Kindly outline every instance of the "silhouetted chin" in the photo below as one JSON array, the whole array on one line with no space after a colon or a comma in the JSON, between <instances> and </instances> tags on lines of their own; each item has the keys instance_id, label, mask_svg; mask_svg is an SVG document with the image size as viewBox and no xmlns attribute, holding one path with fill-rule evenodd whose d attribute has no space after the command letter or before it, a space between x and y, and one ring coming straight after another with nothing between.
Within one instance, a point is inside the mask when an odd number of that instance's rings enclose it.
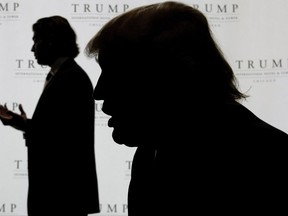
<instances>
[{"instance_id":1,"label":"silhouetted chin","mask_svg":"<svg viewBox=\"0 0 288 216\"><path fill-rule=\"evenodd\" d=\"M120 131L114 128L112 132L112 137L115 142L122 145L123 144L125 144L125 142L122 136L121 137L121 133L118 132Z\"/></svg>"},{"instance_id":2,"label":"silhouetted chin","mask_svg":"<svg viewBox=\"0 0 288 216\"><path fill-rule=\"evenodd\" d=\"M45 57L40 57L36 58L35 56L35 60L36 59L38 64L41 65L47 66L52 64L53 61L52 60Z\"/></svg>"},{"instance_id":3,"label":"silhouetted chin","mask_svg":"<svg viewBox=\"0 0 288 216\"><path fill-rule=\"evenodd\" d=\"M37 63L40 65L47 65L49 64L45 62L38 59L37 58Z\"/></svg>"},{"instance_id":4,"label":"silhouetted chin","mask_svg":"<svg viewBox=\"0 0 288 216\"><path fill-rule=\"evenodd\" d=\"M115 127L112 133L112 137L114 141L118 144L123 145L123 144L130 147L134 147L137 146L137 140L133 139L133 136L131 132L130 135L125 133L125 132L118 129L115 129Z\"/></svg>"}]
</instances>

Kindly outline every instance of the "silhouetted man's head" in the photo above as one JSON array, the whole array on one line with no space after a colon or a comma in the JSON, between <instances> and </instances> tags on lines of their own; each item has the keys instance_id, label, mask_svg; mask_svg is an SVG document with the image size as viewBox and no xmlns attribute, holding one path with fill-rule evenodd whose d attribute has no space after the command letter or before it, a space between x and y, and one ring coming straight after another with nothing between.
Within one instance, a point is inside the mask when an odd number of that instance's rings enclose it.
<instances>
[{"instance_id":1,"label":"silhouetted man's head","mask_svg":"<svg viewBox=\"0 0 288 216\"><path fill-rule=\"evenodd\" d=\"M34 43L31 51L34 52L35 57L40 65L51 65L57 58L62 57L68 57L75 58L79 54L79 50L76 41L76 35L74 31L66 19L60 16L54 16L50 17L40 18L32 27L34 33L33 38Z\"/></svg>"},{"instance_id":2,"label":"silhouetted man's head","mask_svg":"<svg viewBox=\"0 0 288 216\"><path fill-rule=\"evenodd\" d=\"M197 106L201 110L205 105L219 101L223 103L243 98L245 96L237 90L233 72L218 48L212 37L207 20L201 12L185 4L174 2L165 2L136 8L118 16L110 21L91 39L86 48L87 54L96 58L102 70L94 94L95 100L104 100L103 111L112 116L109 125L114 127L113 137L116 142L131 145L139 140L147 140L147 134L158 133L161 128L169 129L169 124L183 123Z\"/></svg>"}]
</instances>

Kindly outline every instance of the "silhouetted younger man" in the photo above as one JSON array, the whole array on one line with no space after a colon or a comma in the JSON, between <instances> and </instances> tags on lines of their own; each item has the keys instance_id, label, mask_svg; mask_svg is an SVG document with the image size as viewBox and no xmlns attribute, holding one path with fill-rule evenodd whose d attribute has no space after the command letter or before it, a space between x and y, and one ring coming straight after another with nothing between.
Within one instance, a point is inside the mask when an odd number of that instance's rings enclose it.
<instances>
[{"instance_id":1,"label":"silhouetted younger man","mask_svg":"<svg viewBox=\"0 0 288 216\"><path fill-rule=\"evenodd\" d=\"M51 67L42 93L31 119L27 118L22 106L20 106L20 114L10 112L6 106L0 106L0 117L4 125L9 125L24 132L28 153L28 170L29 180L28 203L28 216L86 216L90 213L99 213L99 201L94 149L94 107L95 103L92 96L93 88L91 81L83 69L74 60L79 52L75 33L66 19L59 16L40 18L33 26L33 38L34 44L32 50L39 64Z\"/></svg>"}]
</instances>

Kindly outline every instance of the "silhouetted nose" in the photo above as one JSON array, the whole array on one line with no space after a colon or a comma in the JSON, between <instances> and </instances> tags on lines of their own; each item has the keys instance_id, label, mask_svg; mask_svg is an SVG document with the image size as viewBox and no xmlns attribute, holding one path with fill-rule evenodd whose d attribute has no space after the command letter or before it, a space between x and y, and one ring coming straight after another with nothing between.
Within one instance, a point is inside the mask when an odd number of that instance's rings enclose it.
<instances>
[{"instance_id":1,"label":"silhouetted nose","mask_svg":"<svg viewBox=\"0 0 288 216\"><path fill-rule=\"evenodd\" d=\"M35 52L35 45L33 43L33 46L31 48L31 52Z\"/></svg>"},{"instance_id":2,"label":"silhouetted nose","mask_svg":"<svg viewBox=\"0 0 288 216\"><path fill-rule=\"evenodd\" d=\"M97 100L104 100L105 98L104 94L106 90L105 87L105 85L107 89L108 83L105 83L105 81L103 77L103 71L100 75L96 85L94 89L93 96L94 99Z\"/></svg>"},{"instance_id":3,"label":"silhouetted nose","mask_svg":"<svg viewBox=\"0 0 288 216\"><path fill-rule=\"evenodd\" d=\"M94 90L93 95L94 100L103 100L105 99L101 96L101 92L98 84L97 84Z\"/></svg>"}]
</instances>

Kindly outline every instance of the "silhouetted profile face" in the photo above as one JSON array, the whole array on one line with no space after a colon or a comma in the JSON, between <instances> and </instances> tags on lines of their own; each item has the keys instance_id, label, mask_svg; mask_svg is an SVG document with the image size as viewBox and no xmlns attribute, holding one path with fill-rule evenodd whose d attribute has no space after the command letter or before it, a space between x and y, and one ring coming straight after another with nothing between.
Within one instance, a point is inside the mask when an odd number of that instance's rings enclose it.
<instances>
[{"instance_id":1,"label":"silhouetted profile face","mask_svg":"<svg viewBox=\"0 0 288 216\"><path fill-rule=\"evenodd\" d=\"M171 135L180 138L183 134L181 127L189 128L195 121L195 116L200 123L201 117L211 110L211 106L218 107L223 104L230 103L246 97L237 88L237 83L232 69L223 56L211 33L207 19L200 11L182 3L172 2L165 2L133 9L109 21L90 41L87 47L88 54L97 58L102 71L94 92L94 99L99 100L104 100L103 107L103 112L112 116L109 122L109 126L114 128L112 136L116 142L130 146L137 145L139 141L148 143L153 139L161 140L161 136L170 139ZM178 134L171 130L171 124L178 130Z\"/></svg>"},{"instance_id":2,"label":"silhouetted profile face","mask_svg":"<svg viewBox=\"0 0 288 216\"><path fill-rule=\"evenodd\" d=\"M143 91L143 83L136 78L138 75L140 69L136 67L133 67L133 63L129 61L129 57L125 62L125 56L118 60L111 58L109 53L107 54L99 53L99 64L102 70L102 71L94 91L94 100L104 100L102 111L111 117L108 122L108 126L113 128L112 136L115 142L132 146L138 144L139 140L143 138L143 133L147 124L147 112L149 108L149 100L145 99L145 95L149 94L148 90Z\"/></svg>"},{"instance_id":3,"label":"silhouetted profile face","mask_svg":"<svg viewBox=\"0 0 288 216\"><path fill-rule=\"evenodd\" d=\"M36 33L38 32L35 32L33 37L33 41L34 43L32 47L31 51L34 52L35 59L37 60L38 64L43 65L48 65L50 66L55 60L55 50L53 42L51 41L47 38L43 38Z\"/></svg>"},{"instance_id":4,"label":"silhouetted profile face","mask_svg":"<svg viewBox=\"0 0 288 216\"><path fill-rule=\"evenodd\" d=\"M75 58L79 53L78 45L76 42L76 35L66 18L59 16L53 16L49 17L45 17L38 20L32 26L33 34L34 32L33 39L34 43L31 50L34 54L39 64L51 66L57 58L62 57L66 57Z\"/></svg>"}]
</instances>

